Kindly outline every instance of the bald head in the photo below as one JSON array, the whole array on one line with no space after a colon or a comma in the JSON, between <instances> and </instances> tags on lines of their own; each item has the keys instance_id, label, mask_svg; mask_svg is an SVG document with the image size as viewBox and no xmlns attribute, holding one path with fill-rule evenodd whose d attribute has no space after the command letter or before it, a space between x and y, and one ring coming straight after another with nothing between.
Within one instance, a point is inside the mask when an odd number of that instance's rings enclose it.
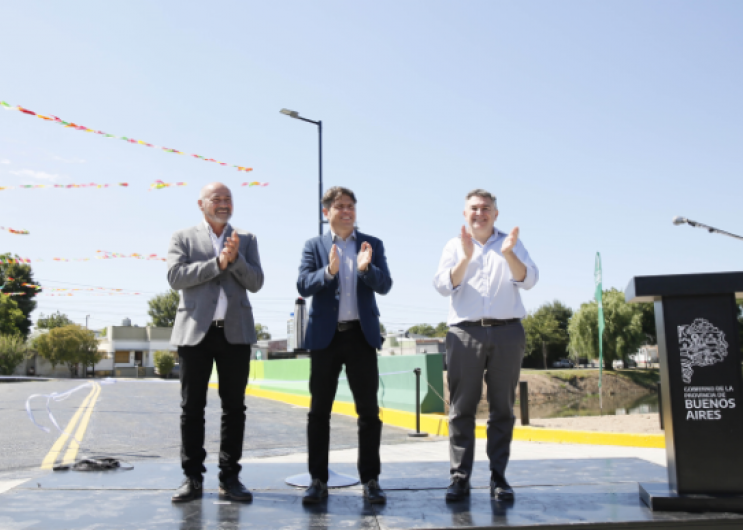
<instances>
[{"instance_id":1,"label":"bald head","mask_svg":"<svg viewBox=\"0 0 743 530\"><path fill-rule=\"evenodd\" d=\"M227 192L225 193L231 196L231 193L228 187L224 184L220 182L212 182L212 183L205 185L201 190L199 199L203 199L209 196L214 192L218 190Z\"/></svg>"},{"instance_id":2,"label":"bald head","mask_svg":"<svg viewBox=\"0 0 743 530\"><path fill-rule=\"evenodd\" d=\"M215 182L206 185L202 188L198 202L198 206L203 213L205 218L217 235L222 234L220 233L231 217L233 209L232 196L229 188L221 182Z\"/></svg>"}]
</instances>

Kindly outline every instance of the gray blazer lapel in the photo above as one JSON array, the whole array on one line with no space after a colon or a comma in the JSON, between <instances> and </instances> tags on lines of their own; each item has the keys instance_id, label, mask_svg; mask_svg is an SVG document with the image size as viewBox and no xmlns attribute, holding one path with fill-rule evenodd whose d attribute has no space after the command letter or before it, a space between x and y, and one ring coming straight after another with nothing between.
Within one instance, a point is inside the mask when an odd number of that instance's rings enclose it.
<instances>
[{"instance_id":1,"label":"gray blazer lapel","mask_svg":"<svg viewBox=\"0 0 743 530\"><path fill-rule=\"evenodd\" d=\"M215 256L213 247L210 235L205 225L202 223L196 226L196 240L200 251L208 258Z\"/></svg>"}]
</instances>

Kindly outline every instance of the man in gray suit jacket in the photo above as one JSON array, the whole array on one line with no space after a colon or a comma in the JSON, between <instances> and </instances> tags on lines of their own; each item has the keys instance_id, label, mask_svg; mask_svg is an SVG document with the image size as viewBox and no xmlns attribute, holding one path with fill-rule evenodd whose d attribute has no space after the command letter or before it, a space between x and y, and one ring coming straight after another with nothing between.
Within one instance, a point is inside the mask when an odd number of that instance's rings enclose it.
<instances>
[{"instance_id":1,"label":"man in gray suit jacket","mask_svg":"<svg viewBox=\"0 0 743 530\"><path fill-rule=\"evenodd\" d=\"M256 293L264 282L255 235L234 228L228 223L233 209L231 191L222 183L213 183L203 187L198 204L204 215L204 221L194 227L176 232L172 237L168 252L168 280L172 288L181 291L171 342L178 347L182 399L181 429L182 447L181 452L182 468L186 478L171 499L175 502L183 502L201 497L206 453L204 449L204 413L209 380L215 362L219 379L219 395L222 403L221 438L219 458L220 496L240 501L252 501L252 495L239 480L245 421L245 392L248 380L251 344L256 342L253 316L246 290Z\"/></svg>"}]
</instances>

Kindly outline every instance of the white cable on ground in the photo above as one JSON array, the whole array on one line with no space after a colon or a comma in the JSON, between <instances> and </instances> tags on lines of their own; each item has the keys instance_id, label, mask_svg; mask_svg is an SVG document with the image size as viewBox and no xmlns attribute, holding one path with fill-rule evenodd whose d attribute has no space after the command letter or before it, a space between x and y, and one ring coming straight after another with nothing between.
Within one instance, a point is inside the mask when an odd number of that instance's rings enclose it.
<instances>
[{"instance_id":1,"label":"white cable on ground","mask_svg":"<svg viewBox=\"0 0 743 530\"><path fill-rule=\"evenodd\" d=\"M47 398L46 405L46 409L50 420L60 433L66 434L80 443L72 434L66 432L59 426L50 409L49 405L51 401L60 402L65 400L78 391L84 388L94 388L94 382L88 382L62 393L54 392L50 394L35 394L30 396L26 402L26 408L27 414L34 425L45 432L49 433L50 429L37 423L31 410L31 402L34 398L41 397Z\"/></svg>"}]
</instances>

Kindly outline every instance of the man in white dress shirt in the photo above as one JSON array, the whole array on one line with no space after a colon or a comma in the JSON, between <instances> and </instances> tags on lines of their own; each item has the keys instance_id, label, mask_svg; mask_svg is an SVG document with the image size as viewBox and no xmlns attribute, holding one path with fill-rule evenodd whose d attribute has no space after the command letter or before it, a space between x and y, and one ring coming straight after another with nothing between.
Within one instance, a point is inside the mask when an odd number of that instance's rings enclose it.
<instances>
[{"instance_id":1,"label":"man in white dress shirt","mask_svg":"<svg viewBox=\"0 0 743 530\"><path fill-rule=\"evenodd\" d=\"M500 500L511 500L515 494L505 478L514 424L513 405L525 347L525 336L521 320L527 315L520 297L520 289L531 289L538 282L538 270L519 238L519 228L515 227L508 235L494 227L498 214L495 196L481 188L467 194L464 214L468 227L463 226L460 235L446 243L434 281L435 288L444 296L450 296L449 329L446 340L450 411L449 415L451 482L446 495L446 501L459 501L469 495L475 445L475 413L482 394L483 378L487 383L489 414L487 429L487 450L491 472L491 495Z\"/></svg>"}]
</instances>

